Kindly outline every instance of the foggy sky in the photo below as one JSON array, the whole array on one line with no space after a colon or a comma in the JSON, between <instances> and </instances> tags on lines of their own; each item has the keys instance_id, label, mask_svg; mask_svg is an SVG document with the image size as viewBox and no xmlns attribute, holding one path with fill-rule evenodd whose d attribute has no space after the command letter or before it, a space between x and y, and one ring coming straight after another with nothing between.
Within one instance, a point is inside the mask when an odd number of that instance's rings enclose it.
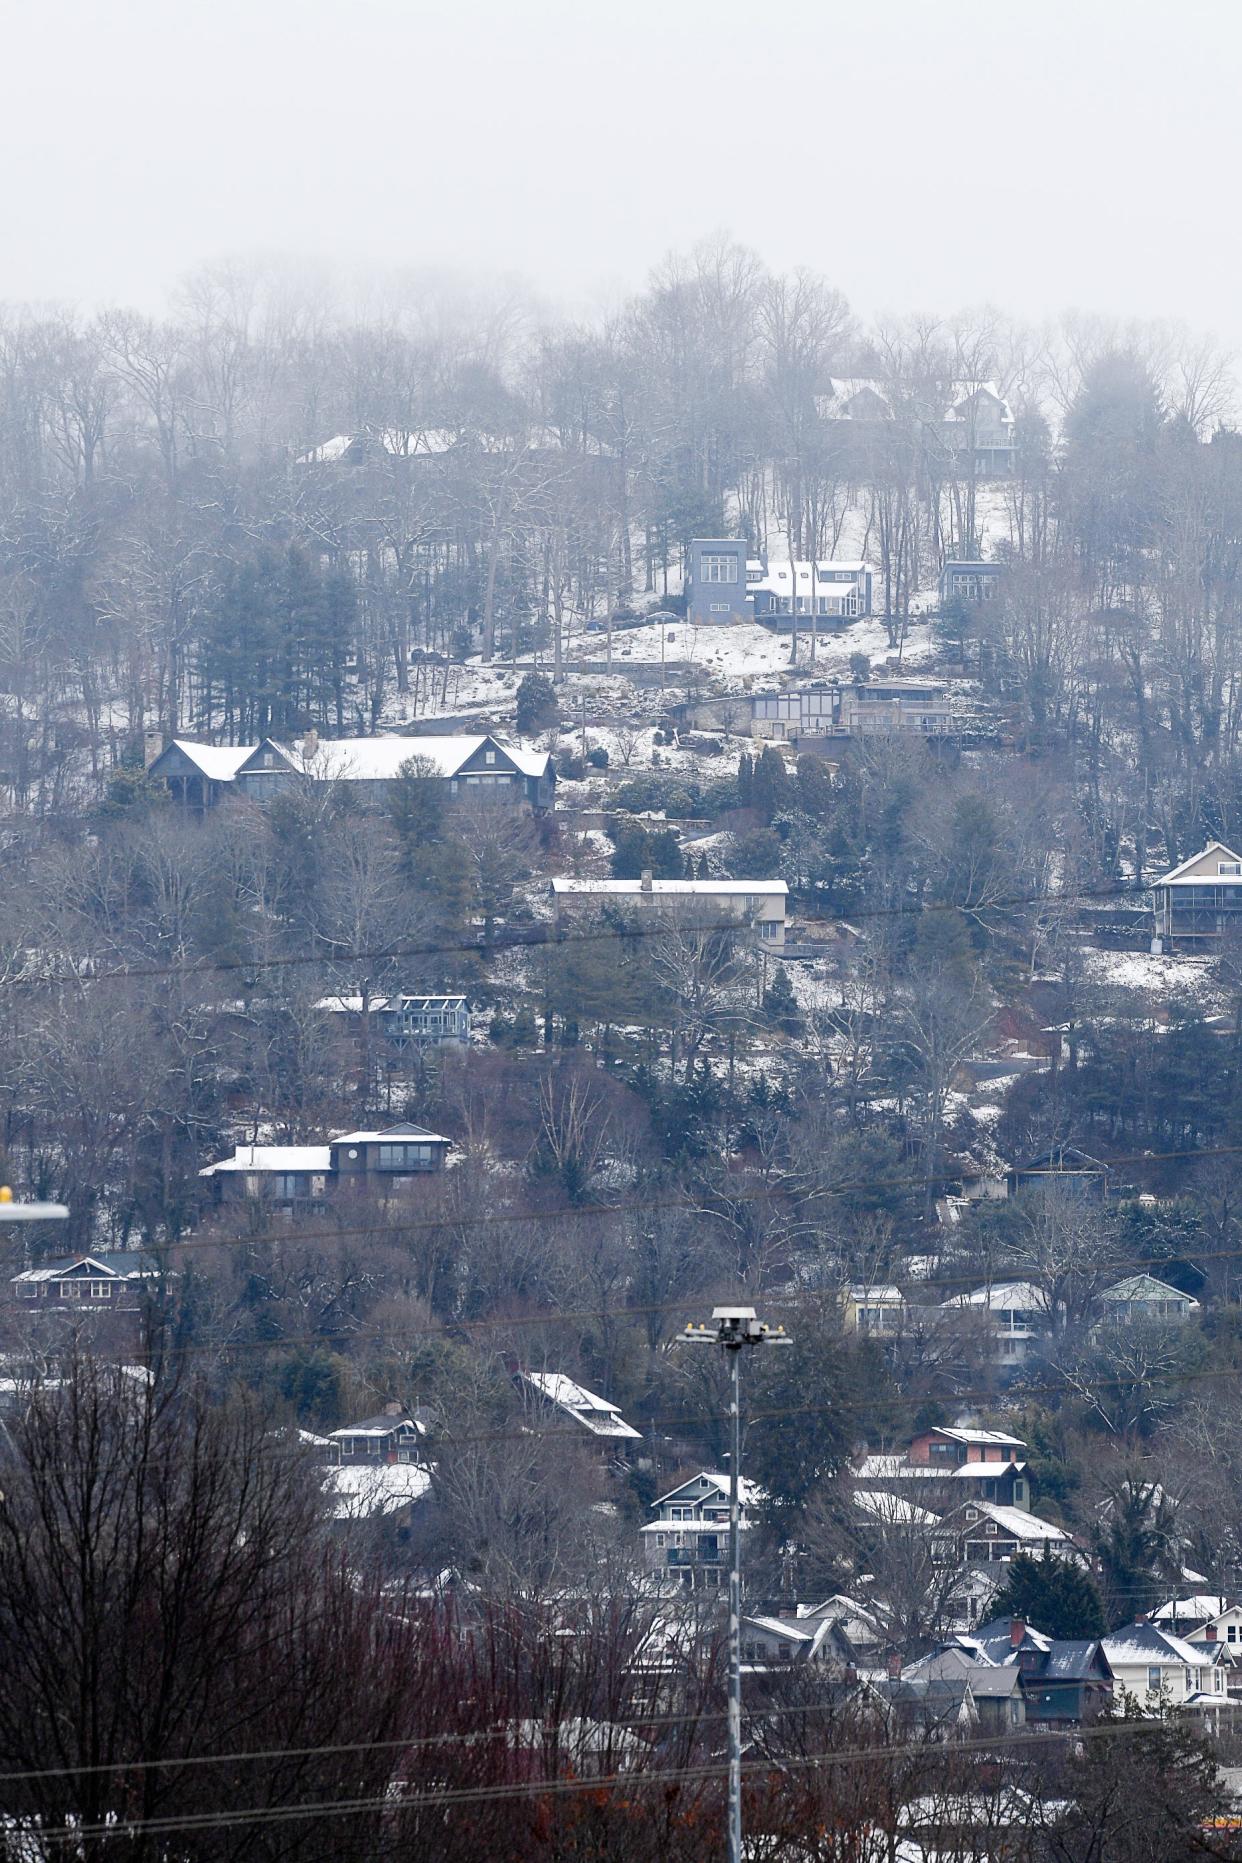
<instances>
[{"instance_id":1,"label":"foggy sky","mask_svg":"<svg viewBox=\"0 0 1242 1863\"><path fill-rule=\"evenodd\" d=\"M802 263L827 275L862 313L991 304L1034 319L1071 306L1134 316L1176 316L1242 347L1236 207L1242 12L1231 0L853 0L621 0L443 0L112 0L10 0L2 12L7 79L0 131L5 213L0 299L163 305L167 288L194 266L222 255L271 251L355 263L520 274L547 298L582 309L617 300L669 249L725 228L779 270Z\"/></svg>"}]
</instances>

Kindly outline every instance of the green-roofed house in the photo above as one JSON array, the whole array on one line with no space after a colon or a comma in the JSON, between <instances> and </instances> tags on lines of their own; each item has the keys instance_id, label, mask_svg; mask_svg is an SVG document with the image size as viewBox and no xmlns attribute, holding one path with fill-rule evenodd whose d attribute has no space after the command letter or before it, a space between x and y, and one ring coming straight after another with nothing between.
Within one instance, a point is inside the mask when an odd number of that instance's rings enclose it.
<instances>
[{"instance_id":1,"label":"green-roofed house","mask_svg":"<svg viewBox=\"0 0 1242 1863\"><path fill-rule=\"evenodd\" d=\"M1182 1322L1200 1313L1199 1300L1148 1273L1143 1272L1128 1276L1102 1291L1098 1297L1102 1324L1128 1324L1148 1322Z\"/></svg>"}]
</instances>

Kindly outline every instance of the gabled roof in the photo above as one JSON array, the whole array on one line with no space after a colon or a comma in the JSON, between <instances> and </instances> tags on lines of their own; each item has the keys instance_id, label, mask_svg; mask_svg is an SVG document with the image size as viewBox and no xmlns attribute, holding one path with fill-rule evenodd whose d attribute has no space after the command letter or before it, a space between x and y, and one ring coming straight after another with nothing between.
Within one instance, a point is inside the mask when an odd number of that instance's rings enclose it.
<instances>
[{"instance_id":1,"label":"gabled roof","mask_svg":"<svg viewBox=\"0 0 1242 1863\"><path fill-rule=\"evenodd\" d=\"M658 1497L653 1505L658 1506L677 1500L698 1482L706 1483L726 1499L729 1495L730 1479L727 1474L705 1470L689 1477L672 1490ZM765 1491L755 1482L744 1476L739 1476L739 1494L742 1506L759 1506L767 1497Z\"/></svg>"},{"instance_id":2,"label":"gabled roof","mask_svg":"<svg viewBox=\"0 0 1242 1863\"><path fill-rule=\"evenodd\" d=\"M1151 1624L1133 1624L1102 1639L1104 1652L1111 1666L1158 1665L1176 1664L1202 1666L1205 1660L1204 1654L1178 1635ZM1218 1645L1219 1656L1224 1657L1225 1645Z\"/></svg>"},{"instance_id":3,"label":"gabled roof","mask_svg":"<svg viewBox=\"0 0 1242 1863\"><path fill-rule=\"evenodd\" d=\"M1071 1544L1070 1536L1054 1525L1021 1509L996 1503L972 1499L962 1505L973 1510L977 1516L993 1521L1013 1538L1030 1543ZM961 1510L957 1510L949 1519L956 1519Z\"/></svg>"},{"instance_id":4,"label":"gabled roof","mask_svg":"<svg viewBox=\"0 0 1242 1863\"><path fill-rule=\"evenodd\" d=\"M782 880L690 879L654 879L648 886L638 879L603 879L556 877L550 882L553 895L610 896L700 897L705 899L734 896L786 897L789 885Z\"/></svg>"},{"instance_id":5,"label":"gabled roof","mask_svg":"<svg viewBox=\"0 0 1242 1863\"><path fill-rule=\"evenodd\" d=\"M619 1407L598 1396L560 1373L521 1371L520 1376L545 1398L574 1419L594 1435L629 1440L641 1440L641 1432L629 1425L621 1415Z\"/></svg>"},{"instance_id":6,"label":"gabled roof","mask_svg":"<svg viewBox=\"0 0 1242 1863\"><path fill-rule=\"evenodd\" d=\"M991 1445L1010 1446L1022 1448L1026 1446L1025 1441L1002 1431L946 1426L934 1426L925 1433L941 1435L961 1444L985 1446Z\"/></svg>"},{"instance_id":7,"label":"gabled roof","mask_svg":"<svg viewBox=\"0 0 1242 1863\"><path fill-rule=\"evenodd\" d=\"M978 1307L993 1311L1002 1311L1014 1309L1046 1313L1047 1306L1045 1293L1035 1283L1019 1281L1004 1281L975 1289L965 1294L954 1296L942 1304L948 1308Z\"/></svg>"},{"instance_id":8,"label":"gabled roof","mask_svg":"<svg viewBox=\"0 0 1242 1863\"><path fill-rule=\"evenodd\" d=\"M1124 1278L1102 1290L1098 1296L1100 1300L1123 1303L1162 1302L1174 1300L1191 1308L1198 1308L1201 1303L1179 1289L1147 1273L1140 1273Z\"/></svg>"},{"instance_id":9,"label":"gabled roof","mask_svg":"<svg viewBox=\"0 0 1242 1863\"><path fill-rule=\"evenodd\" d=\"M403 1413L396 1415L382 1412L353 1424L345 1426L329 1433L329 1440L338 1441L345 1437L362 1435L367 1436L382 1437L405 1430L413 1431L418 1434L425 1434L424 1426L415 1418Z\"/></svg>"},{"instance_id":10,"label":"gabled roof","mask_svg":"<svg viewBox=\"0 0 1242 1863\"><path fill-rule=\"evenodd\" d=\"M97 1254L84 1254L59 1258L23 1271L12 1278L15 1283L41 1283L76 1277L83 1279L98 1278L121 1281L131 1281L150 1278L159 1274L159 1267L151 1258L138 1252L121 1251Z\"/></svg>"},{"instance_id":11,"label":"gabled roof","mask_svg":"<svg viewBox=\"0 0 1242 1863\"><path fill-rule=\"evenodd\" d=\"M858 1510L885 1525L908 1527L932 1527L940 1524L940 1516L900 1496L884 1490L855 1490L852 1497L853 1504Z\"/></svg>"},{"instance_id":12,"label":"gabled roof","mask_svg":"<svg viewBox=\"0 0 1242 1863\"><path fill-rule=\"evenodd\" d=\"M253 745L233 746L214 746L181 739L173 739L170 743L151 764L149 773L159 773L159 764L174 750L179 752L210 781L231 782L239 769L249 758L257 747Z\"/></svg>"},{"instance_id":13,"label":"gabled roof","mask_svg":"<svg viewBox=\"0 0 1242 1863\"><path fill-rule=\"evenodd\" d=\"M1204 849L1180 863L1151 884L1157 887L1179 884L1194 884L1211 878L1214 882L1219 878L1223 884L1241 884L1240 876L1224 876L1192 875L1189 871L1211 855L1221 856L1230 861L1240 861L1242 857L1219 841L1212 841Z\"/></svg>"},{"instance_id":14,"label":"gabled roof","mask_svg":"<svg viewBox=\"0 0 1242 1863\"><path fill-rule=\"evenodd\" d=\"M1161 1624L1184 1623L1188 1626L1195 1626L1213 1621L1222 1616L1231 1608L1230 1600L1225 1595L1211 1594L1196 1594L1183 1598L1166 1601L1152 1613L1153 1620Z\"/></svg>"},{"instance_id":15,"label":"gabled roof","mask_svg":"<svg viewBox=\"0 0 1242 1863\"><path fill-rule=\"evenodd\" d=\"M492 748L524 776L541 777L548 775L551 759L547 753L522 749L489 734L416 735L304 740L289 746L270 737L248 751L237 768L240 772L264 750L277 752L292 769L319 781L391 781L398 777L404 765L412 759L426 760L445 778L455 776L481 749Z\"/></svg>"},{"instance_id":16,"label":"gabled roof","mask_svg":"<svg viewBox=\"0 0 1242 1863\"><path fill-rule=\"evenodd\" d=\"M411 1122L401 1122L379 1129L361 1130L335 1136L331 1140L331 1146L354 1145L367 1143L408 1141L451 1145L452 1141L446 1137Z\"/></svg>"}]
</instances>

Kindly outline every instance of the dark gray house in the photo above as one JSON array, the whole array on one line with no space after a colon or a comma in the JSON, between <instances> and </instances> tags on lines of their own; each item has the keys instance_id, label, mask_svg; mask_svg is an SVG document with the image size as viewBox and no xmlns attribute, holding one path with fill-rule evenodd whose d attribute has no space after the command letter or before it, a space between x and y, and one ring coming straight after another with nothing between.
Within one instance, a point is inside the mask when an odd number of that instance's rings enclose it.
<instances>
[{"instance_id":1,"label":"dark gray house","mask_svg":"<svg viewBox=\"0 0 1242 1863\"><path fill-rule=\"evenodd\" d=\"M989 605L998 598L1002 590L1005 573L1004 564L973 559L950 559L945 562L939 581L939 595L942 608L952 604L961 604L969 607Z\"/></svg>"},{"instance_id":2,"label":"dark gray house","mask_svg":"<svg viewBox=\"0 0 1242 1863\"><path fill-rule=\"evenodd\" d=\"M753 620L754 608L748 592L747 569L748 552L745 542L737 539L695 539L690 544L686 578L687 618L692 624L728 624Z\"/></svg>"},{"instance_id":3,"label":"dark gray house","mask_svg":"<svg viewBox=\"0 0 1242 1863\"><path fill-rule=\"evenodd\" d=\"M350 1132L318 1145L240 1145L231 1157L207 1165L198 1174L211 1182L217 1202L267 1201L283 1208L320 1203L352 1186L386 1191L411 1179L443 1172L451 1140L415 1124L403 1122L379 1129Z\"/></svg>"}]
</instances>

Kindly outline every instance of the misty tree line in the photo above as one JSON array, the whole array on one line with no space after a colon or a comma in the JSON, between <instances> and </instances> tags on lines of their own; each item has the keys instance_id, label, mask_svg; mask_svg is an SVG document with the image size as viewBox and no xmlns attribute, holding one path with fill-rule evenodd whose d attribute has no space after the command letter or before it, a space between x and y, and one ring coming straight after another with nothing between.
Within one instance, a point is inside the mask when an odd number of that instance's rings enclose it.
<instances>
[{"instance_id":1,"label":"misty tree line","mask_svg":"<svg viewBox=\"0 0 1242 1863\"><path fill-rule=\"evenodd\" d=\"M1086 745L1092 780L1114 729L1137 732L1146 786L1160 792L1170 768L1232 756L1238 730L1232 659L1238 470L1228 436L1203 446L1231 412L1229 369L1212 347L1175 332L1074 324L1042 337L993 315L860 326L839 289L810 274L774 277L746 250L720 240L668 260L637 299L591 327L555 325L512 299L445 309L428 293L353 316L276 273L222 267L188 281L168 318L10 311L0 323L0 677L17 702L8 762L19 794L39 781L72 731L64 706L80 708L93 755L102 737L140 724L228 733L308 725L367 730L392 693L416 708L424 677L411 651L458 652L480 633L488 656L540 643L559 662L567 629L662 590L689 537L737 526L758 545L768 534L800 553L832 554L850 508L860 511L895 636L946 550L977 547L981 487L971 448L947 447L939 417L955 383L993 379L1016 411L1016 469L1005 489L1014 597L996 621L1006 683L1033 728L1063 730ZM880 379L894 416L861 429L821 417L830 377ZM316 452L335 435L362 442L342 460Z\"/></svg>"}]
</instances>

